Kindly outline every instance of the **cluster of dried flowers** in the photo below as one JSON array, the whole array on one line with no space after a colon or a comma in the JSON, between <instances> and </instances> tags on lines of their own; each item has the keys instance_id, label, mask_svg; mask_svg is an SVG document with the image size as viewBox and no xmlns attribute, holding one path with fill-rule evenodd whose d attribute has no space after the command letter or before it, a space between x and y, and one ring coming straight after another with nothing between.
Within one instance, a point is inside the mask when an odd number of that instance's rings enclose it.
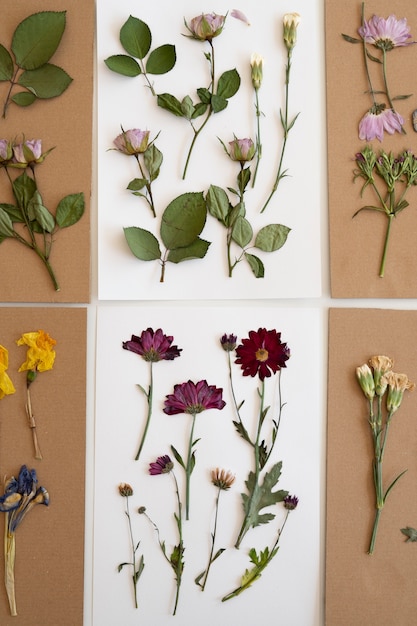
<instances>
[{"instance_id":1,"label":"cluster of dried flowers","mask_svg":"<svg viewBox=\"0 0 417 626\"><path fill-rule=\"evenodd\" d=\"M253 464L245 484L248 492L241 494L243 511L241 529L234 543L237 550L249 529L275 520L275 513L264 510L280 503L284 505L285 515L276 532L272 546L259 551L253 548L248 551L252 567L243 574L240 585L221 599L226 601L240 594L261 577L262 572L277 553L280 538L290 512L297 507L298 498L284 490L274 490L282 473L282 461L267 467L276 442L284 404L281 400L281 373L290 357L290 351L286 343L281 341L281 332L260 328L251 332L238 346L236 334L224 334L220 339L220 346L227 355L232 405L236 418L233 422L237 432L253 450ZM191 479L196 462L196 444L201 440L195 437L196 416L212 409L223 410L226 405L222 389L203 380L196 382L188 381L174 385L173 392L165 396L163 411L166 415L186 414L191 418L186 453L182 454L172 444L170 448L174 459L168 454L163 454L150 463L148 471L151 476L170 475L174 484L176 504L174 518L178 539L170 552L160 534L159 528L144 505L138 508L138 513L146 517L156 533L158 544L165 559L174 573L176 590L173 614L177 611L185 562L184 557L185 549L183 531L183 523L190 519ZM142 453L151 418L154 386L152 368L154 363L179 357L182 349L173 344L174 337L166 334L160 329L147 328L139 336L133 335L131 340L122 343L123 348L136 354L150 364L150 383L147 390L139 385L147 400L148 409L138 454L135 459ZM212 565L227 548L216 546L221 491L229 491L236 478L231 471L217 467L211 470L211 482L217 490L214 506L214 523L210 533L211 541L206 567L195 577L195 582L204 592ZM238 403L236 399L232 361L232 353L236 355L234 361L243 375L258 379L259 409L255 426L244 424L242 414L243 401ZM120 563L118 569L119 573L125 566L131 566L135 607L138 607L137 584L145 566L143 554L138 559L136 554L140 544L134 540L128 499L133 495L133 487L122 482L119 486L119 492L126 500L131 561ZM279 395L278 415L273 415L273 410L266 406L266 382L269 378L276 383L273 391ZM176 475L174 461L183 469L184 479L180 485ZM254 428L256 434L250 434Z\"/></svg>"}]
</instances>

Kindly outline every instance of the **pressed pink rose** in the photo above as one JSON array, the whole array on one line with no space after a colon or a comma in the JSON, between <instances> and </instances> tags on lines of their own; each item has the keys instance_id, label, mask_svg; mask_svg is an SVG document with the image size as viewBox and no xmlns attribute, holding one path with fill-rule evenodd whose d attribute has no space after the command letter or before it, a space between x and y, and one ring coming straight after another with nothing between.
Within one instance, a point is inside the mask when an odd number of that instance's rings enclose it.
<instances>
[{"instance_id":1,"label":"pressed pink rose","mask_svg":"<svg viewBox=\"0 0 417 626\"><path fill-rule=\"evenodd\" d=\"M127 155L132 155L144 153L148 146L149 137L150 131L144 131L137 129L129 129L131 130L124 131L113 140L117 150Z\"/></svg>"},{"instance_id":2,"label":"pressed pink rose","mask_svg":"<svg viewBox=\"0 0 417 626\"><path fill-rule=\"evenodd\" d=\"M219 15L215 13L209 14L202 14L191 19L190 24L186 24L187 29L190 31L193 38L203 41L210 41L221 33L225 24L226 16Z\"/></svg>"}]
</instances>

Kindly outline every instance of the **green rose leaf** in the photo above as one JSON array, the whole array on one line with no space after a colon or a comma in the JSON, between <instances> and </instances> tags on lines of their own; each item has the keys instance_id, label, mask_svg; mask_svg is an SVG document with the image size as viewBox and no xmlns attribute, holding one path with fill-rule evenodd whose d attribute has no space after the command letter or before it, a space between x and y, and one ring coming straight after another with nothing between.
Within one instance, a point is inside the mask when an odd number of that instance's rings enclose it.
<instances>
[{"instance_id":1,"label":"green rose leaf","mask_svg":"<svg viewBox=\"0 0 417 626\"><path fill-rule=\"evenodd\" d=\"M227 107L228 103L228 101L224 98L215 94L214 93L211 99L211 103L212 109L214 113L217 113L223 110Z\"/></svg>"},{"instance_id":2,"label":"green rose leaf","mask_svg":"<svg viewBox=\"0 0 417 626\"><path fill-rule=\"evenodd\" d=\"M131 57L126 55L118 54L120 55L113 55L104 60L104 62L108 68L112 71L125 76L130 77L135 77L141 74L141 69L137 61Z\"/></svg>"},{"instance_id":3,"label":"green rose leaf","mask_svg":"<svg viewBox=\"0 0 417 626\"><path fill-rule=\"evenodd\" d=\"M176 55L175 46L170 44L165 44L153 50L148 57L146 64L146 70L148 74L159 75L167 73L174 67L176 60Z\"/></svg>"},{"instance_id":4,"label":"green rose leaf","mask_svg":"<svg viewBox=\"0 0 417 626\"><path fill-rule=\"evenodd\" d=\"M31 105L36 99L36 95L30 92L26 91L24 91L13 95L11 99L13 102L19 106L23 107Z\"/></svg>"},{"instance_id":5,"label":"green rose leaf","mask_svg":"<svg viewBox=\"0 0 417 626\"><path fill-rule=\"evenodd\" d=\"M20 208L26 209L30 200L34 194L37 189L35 181L24 172L23 174L16 178L12 185L15 198L17 203Z\"/></svg>"},{"instance_id":6,"label":"green rose leaf","mask_svg":"<svg viewBox=\"0 0 417 626\"><path fill-rule=\"evenodd\" d=\"M157 99L157 105L179 117L183 117L183 113L181 103L176 97L167 93L162 94L158 94Z\"/></svg>"},{"instance_id":7,"label":"green rose leaf","mask_svg":"<svg viewBox=\"0 0 417 626\"><path fill-rule=\"evenodd\" d=\"M236 94L240 86L240 77L236 69L235 69L224 72L219 78L216 92L217 96L227 99L230 98Z\"/></svg>"},{"instance_id":8,"label":"green rose leaf","mask_svg":"<svg viewBox=\"0 0 417 626\"><path fill-rule=\"evenodd\" d=\"M201 103L208 105L211 101L211 97L212 95L210 91L206 88L198 88L197 90L197 94L201 101Z\"/></svg>"},{"instance_id":9,"label":"green rose leaf","mask_svg":"<svg viewBox=\"0 0 417 626\"><path fill-rule=\"evenodd\" d=\"M261 229L258 233L255 240L255 247L266 252L271 252L280 249L285 243L291 229L281 224L270 224Z\"/></svg>"},{"instance_id":10,"label":"green rose leaf","mask_svg":"<svg viewBox=\"0 0 417 626\"><path fill-rule=\"evenodd\" d=\"M56 222L60 228L65 228L71 226L79 221L84 213L85 207L84 194L82 193L70 194L61 199L57 207L56 214Z\"/></svg>"},{"instance_id":11,"label":"green rose leaf","mask_svg":"<svg viewBox=\"0 0 417 626\"><path fill-rule=\"evenodd\" d=\"M200 116L204 114L206 112L208 105L204 103L198 103L195 105L194 112L192 115L191 119L195 119Z\"/></svg>"},{"instance_id":12,"label":"green rose leaf","mask_svg":"<svg viewBox=\"0 0 417 626\"><path fill-rule=\"evenodd\" d=\"M13 224L10 217L6 211L0 206L0 236L5 237L3 238L10 237L14 236Z\"/></svg>"},{"instance_id":13,"label":"green rose leaf","mask_svg":"<svg viewBox=\"0 0 417 626\"><path fill-rule=\"evenodd\" d=\"M39 192L36 190L28 205L28 215L30 220L35 220L43 231L50 233L54 230L55 226L55 220L52 214L48 210L42 203L42 198Z\"/></svg>"},{"instance_id":14,"label":"green rose leaf","mask_svg":"<svg viewBox=\"0 0 417 626\"><path fill-rule=\"evenodd\" d=\"M61 68L52 64L46 64L40 68L23 72L19 78L17 83L29 90L39 98L44 99L52 98L60 95L66 90L73 79Z\"/></svg>"},{"instance_id":15,"label":"green rose leaf","mask_svg":"<svg viewBox=\"0 0 417 626\"><path fill-rule=\"evenodd\" d=\"M147 182L146 179L140 178L136 178L131 180L127 187L127 189L133 192L139 191L144 188Z\"/></svg>"},{"instance_id":16,"label":"green rose leaf","mask_svg":"<svg viewBox=\"0 0 417 626\"><path fill-rule=\"evenodd\" d=\"M181 103L181 108L183 115L186 119L191 120L194 112L195 110L192 100L189 96L185 96Z\"/></svg>"},{"instance_id":17,"label":"green rose leaf","mask_svg":"<svg viewBox=\"0 0 417 626\"><path fill-rule=\"evenodd\" d=\"M12 80L14 67L13 61L11 56L7 49L4 46L0 44L0 81L8 81Z\"/></svg>"},{"instance_id":18,"label":"green rose leaf","mask_svg":"<svg viewBox=\"0 0 417 626\"><path fill-rule=\"evenodd\" d=\"M156 260L162 258L158 241L153 234L148 231L138 227L128 227L123 229L127 243L134 256L141 260L146 261Z\"/></svg>"},{"instance_id":19,"label":"green rose leaf","mask_svg":"<svg viewBox=\"0 0 417 626\"><path fill-rule=\"evenodd\" d=\"M238 216L236 220L232 229L232 239L242 248L249 244L251 240L253 235L253 231L251 226L249 222L243 216Z\"/></svg>"},{"instance_id":20,"label":"green rose leaf","mask_svg":"<svg viewBox=\"0 0 417 626\"><path fill-rule=\"evenodd\" d=\"M244 203L240 202L233 207L232 207L229 213L227 226L232 228L236 221L239 217L245 217L246 213L246 211Z\"/></svg>"},{"instance_id":21,"label":"green rose leaf","mask_svg":"<svg viewBox=\"0 0 417 626\"><path fill-rule=\"evenodd\" d=\"M205 225L207 210L202 191L193 193L185 193L174 199L166 208L162 216L161 227L160 232L162 240L167 249L171 250L188 246L199 236Z\"/></svg>"},{"instance_id":22,"label":"green rose leaf","mask_svg":"<svg viewBox=\"0 0 417 626\"><path fill-rule=\"evenodd\" d=\"M22 211L17 207L13 205L5 203L1 203L0 208L4 210L9 216L11 218L12 222L24 222Z\"/></svg>"},{"instance_id":23,"label":"green rose leaf","mask_svg":"<svg viewBox=\"0 0 417 626\"><path fill-rule=\"evenodd\" d=\"M254 255L250 254L246 252L244 255L253 273L256 278L263 278L264 276L264 266L262 262L259 258Z\"/></svg>"},{"instance_id":24,"label":"green rose leaf","mask_svg":"<svg viewBox=\"0 0 417 626\"><path fill-rule=\"evenodd\" d=\"M132 56L136 58L142 59L146 56L150 49L152 40L151 32L147 24L142 21L141 20L130 15L126 22L122 25L120 32L120 41L124 49Z\"/></svg>"},{"instance_id":25,"label":"green rose leaf","mask_svg":"<svg viewBox=\"0 0 417 626\"><path fill-rule=\"evenodd\" d=\"M210 242L204 240L198 237L195 241L188 246L169 251L169 253L166 260L174 263L178 263L182 261L196 259L200 258L204 258L207 252L210 245Z\"/></svg>"},{"instance_id":26,"label":"green rose leaf","mask_svg":"<svg viewBox=\"0 0 417 626\"><path fill-rule=\"evenodd\" d=\"M210 214L221 222L226 226L228 222L228 216L230 208L230 205L228 197L226 193L223 189L219 187L214 185L210 185L209 189L206 195L207 208Z\"/></svg>"},{"instance_id":27,"label":"green rose leaf","mask_svg":"<svg viewBox=\"0 0 417 626\"><path fill-rule=\"evenodd\" d=\"M153 181L158 177L163 158L162 152L154 145L156 144L151 144L144 153L144 160L145 166L150 176L150 180Z\"/></svg>"},{"instance_id":28,"label":"green rose leaf","mask_svg":"<svg viewBox=\"0 0 417 626\"><path fill-rule=\"evenodd\" d=\"M61 40L66 24L66 11L58 12L48 11L44 11L33 14L22 21L17 27L13 35L11 48L16 60L16 64L21 68L27 70L33 70L38 68L47 63L55 52Z\"/></svg>"}]
</instances>

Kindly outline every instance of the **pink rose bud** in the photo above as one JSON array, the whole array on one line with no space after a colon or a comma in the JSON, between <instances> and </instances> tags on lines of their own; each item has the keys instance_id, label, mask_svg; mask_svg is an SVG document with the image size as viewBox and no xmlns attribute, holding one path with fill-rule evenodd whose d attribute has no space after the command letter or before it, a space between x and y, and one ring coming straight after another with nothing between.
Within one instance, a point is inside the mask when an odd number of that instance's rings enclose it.
<instances>
[{"instance_id":1,"label":"pink rose bud","mask_svg":"<svg viewBox=\"0 0 417 626\"><path fill-rule=\"evenodd\" d=\"M233 141L229 142L230 150L229 155L231 159L235 161L246 162L252 160L255 154L255 146L253 142L250 138L239 139L235 138Z\"/></svg>"},{"instance_id":2,"label":"pink rose bud","mask_svg":"<svg viewBox=\"0 0 417 626\"><path fill-rule=\"evenodd\" d=\"M203 41L207 40L209 41L218 36L222 32L225 22L226 16L222 16L214 13L209 14L202 14L193 18L190 22L189 27L186 22L187 29L189 30L194 38Z\"/></svg>"},{"instance_id":3,"label":"pink rose bud","mask_svg":"<svg viewBox=\"0 0 417 626\"><path fill-rule=\"evenodd\" d=\"M115 138L114 143L117 150L127 155L133 155L143 153L145 152L148 146L149 137L150 131L144 131L137 129L130 129L122 133Z\"/></svg>"}]
</instances>

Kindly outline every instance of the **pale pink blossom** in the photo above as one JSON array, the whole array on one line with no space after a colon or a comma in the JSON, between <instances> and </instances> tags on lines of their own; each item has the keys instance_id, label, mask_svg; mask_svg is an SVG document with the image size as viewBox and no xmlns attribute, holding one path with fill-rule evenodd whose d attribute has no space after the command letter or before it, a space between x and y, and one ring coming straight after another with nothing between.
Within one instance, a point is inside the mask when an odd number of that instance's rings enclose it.
<instances>
[{"instance_id":1,"label":"pale pink blossom","mask_svg":"<svg viewBox=\"0 0 417 626\"><path fill-rule=\"evenodd\" d=\"M382 142L385 130L389 134L393 134L396 132L402 132L402 127L404 123L402 116L392 109L384 109L378 112L374 112L374 108L371 108L364 116L359 123L359 137L361 140L370 141L374 139L377 139Z\"/></svg>"}]
</instances>

